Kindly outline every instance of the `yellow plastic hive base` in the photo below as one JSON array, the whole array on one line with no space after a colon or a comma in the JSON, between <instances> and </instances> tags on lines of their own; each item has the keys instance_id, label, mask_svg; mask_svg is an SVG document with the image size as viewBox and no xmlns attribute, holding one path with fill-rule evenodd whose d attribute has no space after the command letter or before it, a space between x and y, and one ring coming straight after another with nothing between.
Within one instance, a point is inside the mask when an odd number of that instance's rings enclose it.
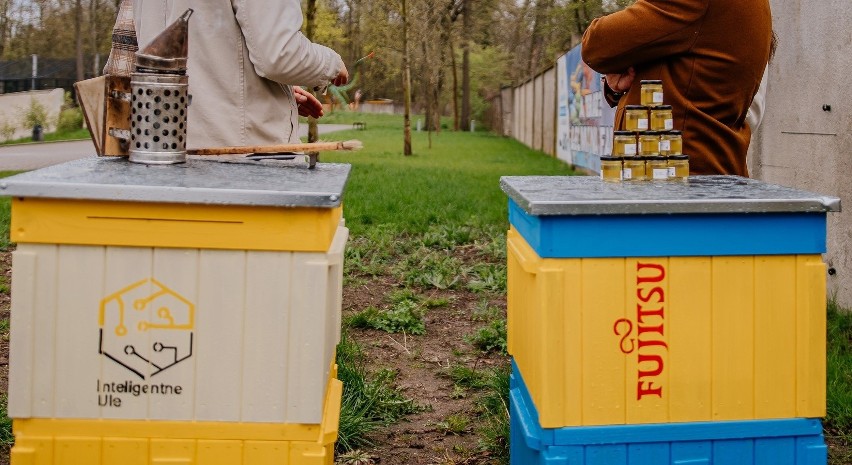
<instances>
[{"instance_id":1,"label":"yellow plastic hive base","mask_svg":"<svg viewBox=\"0 0 852 465\"><path fill-rule=\"evenodd\" d=\"M332 465L334 461L333 446L337 438L342 391L342 382L332 378L328 385L323 420L320 425L241 423L143 421L27 419L15 419L12 426L17 440L11 452L11 465L270 465Z\"/></svg>"},{"instance_id":2,"label":"yellow plastic hive base","mask_svg":"<svg viewBox=\"0 0 852 465\"><path fill-rule=\"evenodd\" d=\"M515 230L508 231L508 347L529 390L543 428L576 426L821 417L825 415L825 266L819 255L542 259Z\"/></svg>"}]
</instances>

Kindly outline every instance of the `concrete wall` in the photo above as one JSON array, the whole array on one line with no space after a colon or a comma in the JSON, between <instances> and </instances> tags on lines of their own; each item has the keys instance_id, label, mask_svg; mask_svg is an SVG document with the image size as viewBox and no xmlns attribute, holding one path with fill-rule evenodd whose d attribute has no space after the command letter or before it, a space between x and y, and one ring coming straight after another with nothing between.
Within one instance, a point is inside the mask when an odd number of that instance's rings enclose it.
<instances>
[{"instance_id":1,"label":"concrete wall","mask_svg":"<svg viewBox=\"0 0 852 465\"><path fill-rule=\"evenodd\" d=\"M30 108L32 101L36 101L47 109L48 123L43 132L50 132L55 130L61 108L64 101L64 89L53 89L5 94L0 94L0 141L11 140L31 136L33 127L24 127L22 120L25 112ZM9 133L5 132L8 127Z\"/></svg>"},{"instance_id":2,"label":"concrete wall","mask_svg":"<svg viewBox=\"0 0 852 465\"><path fill-rule=\"evenodd\" d=\"M544 103L543 98L544 94L543 87L543 79L541 74L534 79L533 84L534 99L533 108L533 137L532 148L536 150L542 150L542 126Z\"/></svg>"},{"instance_id":3,"label":"concrete wall","mask_svg":"<svg viewBox=\"0 0 852 465\"><path fill-rule=\"evenodd\" d=\"M513 131L514 129L513 124L514 118L513 114L514 106L514 88L510 87L506 87L501 90L500 99L501 97L501 107L502 115L500 115L501 119L501 134L505 136L514 137L515 135Z\"/></svg>"},{"instance_id":4,"label":"concrete wall","mask_svg":"<svg viewBox=\"0 0 852 465\"><path fill-rule=\"evenodd\" d=\"M752 177L770 182L841 198L843 212L829 214L828 231L828 251L825 257L829 270L828 282L829 294L836 294L840 305L852 309L852 106L848 97L847 77L852 71L852 17L849 12L850 0L801 0L797 1L771 0L774 27L780 41L775 57L769 68L765 118L752 140Z\"/></svg>"},{"instance_id":5,"label":"concrete wall","mask_svg":"<svg viewBox=\"0 0 852 465\"><path fill-rule=\"evenodd\" d=\"M543 141L542 151L550 155L555 156L556 152L555 146L556 142L556 113L557 109L556 86L556 68L551 68L543 74L543 82L544 92L542 110L542 118Z\"/></svg>"},{"instance_id":6,"label":"concrete wall","mask_svg":"<svg viewBox=\"0 0 852 465\"><path fill-rule=\"evenodd\" d=\"M491 99L491 110L496 113L488 117L491 122L491 130L504 136L512 137L531 148L555 156L556 139L555 141L557 103L556 98L556 68L551 68L538 76L516 87L509 87L502 89L500 93Z\"/></svg>"}]
</instances>

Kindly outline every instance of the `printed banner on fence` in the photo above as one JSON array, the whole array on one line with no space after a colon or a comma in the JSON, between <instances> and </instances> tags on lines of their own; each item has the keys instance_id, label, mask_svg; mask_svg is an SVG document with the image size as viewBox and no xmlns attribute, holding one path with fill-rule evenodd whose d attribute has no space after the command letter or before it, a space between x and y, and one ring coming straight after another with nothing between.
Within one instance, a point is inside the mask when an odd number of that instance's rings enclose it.
<instances>
[{"instance_id":1,"label":"printed banner on fence","mask_svg":"<svg viewBox=\"0 0 852 465\"><path fill-rule=\"evenodd\" d=\"M609 107L604 98L600 75L587 66L581 59L581 47L577 46L557 60L557 157L573 165L597 172L601 169L599 156L611 153L614 116L614 109Z\"/></svg>"}]
</instances>

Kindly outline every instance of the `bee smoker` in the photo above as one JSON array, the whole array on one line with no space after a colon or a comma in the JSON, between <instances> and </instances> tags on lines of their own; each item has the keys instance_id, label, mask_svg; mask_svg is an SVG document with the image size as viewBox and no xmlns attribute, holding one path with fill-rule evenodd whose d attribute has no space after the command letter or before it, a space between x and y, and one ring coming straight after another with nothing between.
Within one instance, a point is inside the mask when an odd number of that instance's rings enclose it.
<instances>
[{"instance_id":1,"label":"bee smoker","mask_svg":"<svg viewBox=\"0 0 852 465\"><path fill-rule=\"evenodd\" d=\"M135 72L131 74L131 122L129 160L136 163L151 164L169 164L184 163L186 159L187 116L189 103L187 67L188 45L188 20L194 10L188 9L184 14L162 32L149 44L136 53Z\"/></svg>"}]
</instances>

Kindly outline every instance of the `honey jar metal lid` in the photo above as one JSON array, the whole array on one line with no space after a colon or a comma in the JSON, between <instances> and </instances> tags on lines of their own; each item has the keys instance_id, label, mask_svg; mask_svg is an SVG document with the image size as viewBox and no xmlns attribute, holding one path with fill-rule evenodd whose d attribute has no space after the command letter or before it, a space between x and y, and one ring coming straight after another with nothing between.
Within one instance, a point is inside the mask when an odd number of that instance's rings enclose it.
<instances>
[{"instance_id":1,"label":"honey jar metal lid","mask_svg":"<svg viewBox=\"0 0 852 465\"><path fill-rule=\"evenodd\" d=\"M621 159L621 157L611 156L600 156L600 160L603 161L620 161Z\"/></svg>"},{"instance_id":2,"label":"honey jar metal lid","mask_svg":"<svg viewBox=\"0 0 852 465\"><path fill-rule=\"evenodd\" d=\"M661 133L661 131L646 130L648 131L643 131L639 132L640 135L651 136L659 136Z\"/></svg>"},{"instance_id":3,"label":"honey jar metal lid","mask_svg":"<svg viewBox=\"0 0 852 465\"><path fill-rule=\"evenodd\" d=\"M672 105L658 105L651 108L651 111L660 110L670 110L672 109Z\"/></svg>"},{"instance_id":4,"label":"honey jar metal lid","mask_svg":"<svg viewBox=\"0 0 852 465\"><path fill-rule=\"evenodd\" d=\"M648 108L647 106L641 105L625 105L625 110L647 110Z\"/></svg>"},{"instance_id":5,"label":"honey jar metal lid","mask_svg":"<svg viewBox=\"0 0 852 465\"><path fill-rule=\"evenodd\" d=\"M666 157L661 155L649 155L645 158L649 161L665 161L666 159Z\"/></svg>"},{"instance_id":6,"label":"honey jar metal lid","mask_svg":"<svg viewBox=\"0 0 852 465\"><path fill-rule=\"evenodd\" d=\"M675 155L671 155L667 158L674 160L687 160L689 159L688 155L682 154L679 154Z\"/></svg>"},{"instance_id":7,"label":"honey jar metal lid","mask_svg":"<svg viewBox=\"0 0 852 465\"><path fill-rule=\"evenodd\" d=\"M662 84L663 81L661 80L641 80L639 85L644 84Z\"/></svg>"},{"instance_id":8,"label":"honey jar metal lid","mask_svg":"<svg viewBox=\"0 0 852 465\"><path fill-rule=\"evenodd\" d=\"M620 130L618 131L614 131L613 134L615 136L634 136L636 132L632 131L624 131Z\"/></svg>"},{"instance_id":9,"label":"honey jar metal lid","mask_svg":"<svg viewBox=\"0 0 852 465\"><path fill-rule=\"evenodd\" d=\"M662 135L675 135L680 136L682 135L682 131L680 130L669 130L663 132Z\"/></svg>"}]
</instances>

